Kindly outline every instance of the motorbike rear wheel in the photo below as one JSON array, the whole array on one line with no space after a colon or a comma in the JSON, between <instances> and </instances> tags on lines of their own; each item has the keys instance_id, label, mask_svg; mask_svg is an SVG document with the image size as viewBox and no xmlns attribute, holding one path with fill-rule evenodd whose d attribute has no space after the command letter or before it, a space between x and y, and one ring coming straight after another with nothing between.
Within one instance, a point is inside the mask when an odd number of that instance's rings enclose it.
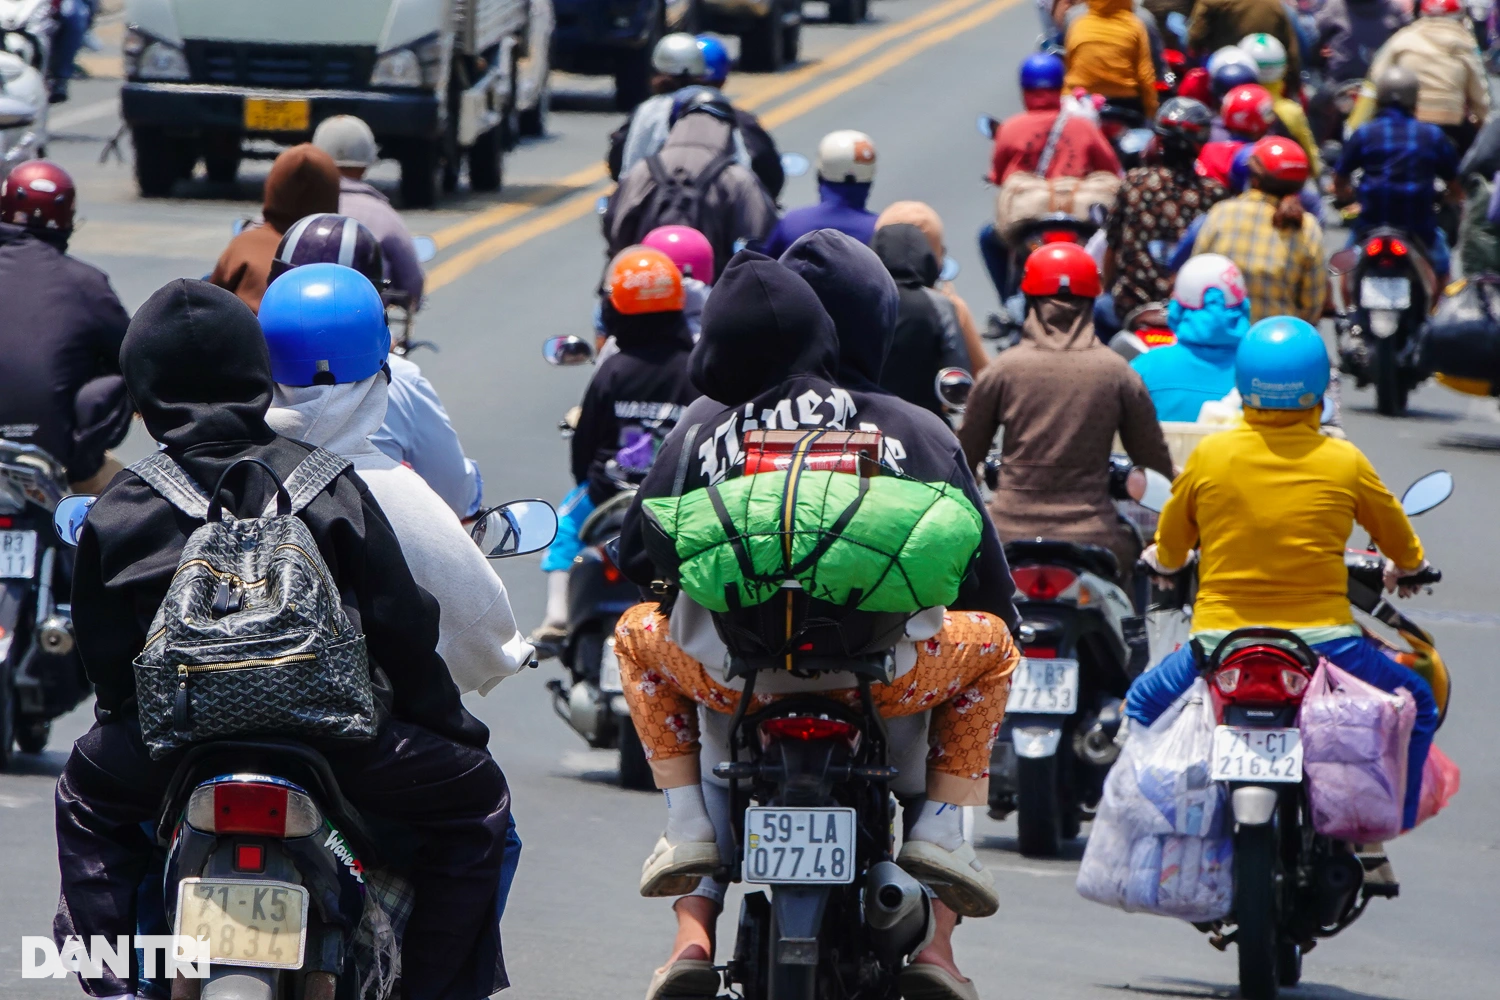
<instances>
[{"instance_id":1,"label":"motorbike rear wheel","mask_svg":"<svg viewBox=\"0 0 1500 1000\"><path fill-rule=\"evenodd\" d=\"M13 761L16 724L15 693L11 683L11 666L0 661L0 772L8 771Z\"/></svg>"},{"instance_id":2,"label":"motorbike rear wheel","mask_svg":"<svg viewBox=\"0 0 1500 1000\"><path fill-rule=\"evenodd\" d=\"M1398 417L1406 414L1408 389L1396 357L1396 345L1387 338L1376 342L1372 362L1378 412L1383 416Z\"/></svg>"},{"instance_id":3,"label":"motorbike rear wheel","mask_svg":"<svg viewBox=\"0 0 1500 1000\"><path fill-rule=\"evenodd\" d=\"M1234 841L1234 908L1237 925L1236 937L1240 991L1244 1000L1276 1000L1281 980L1278 970L1282 949L1282 940L1279 931L1278 883L1280 878L1276 827L1274 822L1255 826L1243 825L1236 831Z\"/></svg>"},{"instance_id":4,"label":"motorbike rear wheel","mask_svg":"<svg viewBox=\"0 0 1500 1000\"><path fill-rule=\"evenodd\" d=\"M1039 758L1018 758L1017 763L1017 822L1018 844L1021 855L1029 857L1054 857L1059 855L1062 837L1061 806L1058 785L1058 760L1056 755Z\"/></svg>"}]
</instances>

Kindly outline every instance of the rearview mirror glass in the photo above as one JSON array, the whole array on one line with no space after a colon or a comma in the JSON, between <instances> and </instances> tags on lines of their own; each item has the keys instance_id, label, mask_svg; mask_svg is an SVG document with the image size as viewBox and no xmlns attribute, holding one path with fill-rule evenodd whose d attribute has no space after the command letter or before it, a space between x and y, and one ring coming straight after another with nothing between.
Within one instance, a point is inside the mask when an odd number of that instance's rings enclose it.
<instances>
[{"instance_id":1,"label":"rearview mirror glass","mask_svg":"<svg viewBox=\"0 0 1500 1000\"><path fill-rule=\"evenodd\" d=\"M808 173L811 165L809 160L805 155L794 152L788 152L781 155L781 164L783 172L786 177L799 177Z\"/></svg>"},{"instance_id":2,"label":"rearview mirror glass","mask_svg":"<svg viewBox=\"0 0 1500 1000\"><path fill-rule=\"evenodd\" d=\"M429 236L413 236L412 241L417 260L421 263L426 263L430 261L436 256L437 246L434 239Z\"/></svg>"},{"instance_id":3,"label":"rearview mirror glass","mask_svg":"<svg viewBox=\"0 0 1500 1000\"><path fill-rule=\"evenodd\" d=\"M976 122L976 126L977 130L981 136L987 139L993 139L998 129L998 123L996 119L989 115L982 114L977 117Z\"/></svg>"},{"instance_id":4,"label":"rearview mirror glass","mask_svg":"<svg viewBox=\"0 0 1500 1000\"><path fill-rule=\"evenodd\" d=\"M606 215L609 205L609 200L608 196L600 196L595 203L595 213L601 216Z\"/></svg>"},{"instance_id":5,"label":"rearview mirror glass","mask_svg":"<svg viewBox=\"0 0 1500 1000\"><path fill-rule=\"evenodd\" d=\"M1420 478L1407 489L1402 498L1402 508L1408 516L1413 516L1426 512L1441 504L1451 496L1454 488L1454 481L1452 475L1446 471L1440 470L1428 474Z\"/></svg>"},{"instance_id":6,"label":"rearview mirror glass","mask_svg":"<svg viewBox=\"0 0 1500 1000\"><path fill-rule=\"evenodd\" d=\"M593 347L589 342L577 336L569 335L549 338L543 345L543 354L548 363L557 366L573 366L585 364L591 361L594 355Z\"/></svg>"},{"instance_id":7,"label":"rearview mirror glass","mask_svg":"<svg viewBox=\"0 0 1500 1000\"><path fill-rule=\"evenodd\" d=\"M471 531L471 536L487 558L502 558L539 551L549 546L556 536L558 521L555 511L545 500L519 500L480 512Z\"/></svg>"},{"instance_id":8,"label":"rearview mirror glass","mask_svg":"<svg viewBox=\"0 0 1500 1000\"><path fill-rule=\"evenodd\" d=\"M241 234L253 220L245 217L241 217L234 220L231 224L231 232L232 236L237 236Z\"/></svg>"},{"instance_id":9,"label":"rearview mirror glass","mask_svg":"<svg viewBox=\"0 0 1500 1000\"><path fill-rule=\"evenodd\" d=\"M1138 501L1143 507L1156 512L1160 512L1171 497L1172 493L1172 481L1153 469L1144 469L1145 487L1143 494Z\"/></svg>"},{"instance_id":10,"label":"rearview mirror glass","mask_svg":"<svg viewBox=\"0 0 1500 1000\"><path fill-rule=\"evenodd\" d=\"M1353 271L1359 260L1360 252L1359 247L1347 247L1334 253L1329 260L1328 269L1333 275L1341 276Z\"/></svg>"},{"instance_id":11,"label":"rearview mirror glass","mask_svg":"<svg viewBox=\"0 0 1500 1000\"><path fill-rule=\"evenodd\" d=\"M938 280L950 282L956 279L961 270L961 266L957 260L951 256L945 256L943 260Z\"/></svg>"},{"instance_id":12,"label":"rearview mirror glass","mask_svg":"<svg viewBox=\"0 0 1500 1000\"><path fill-rule=\"evenodd\" d=\"M935 380L935 391L941 403L951 411L962 412L966 406L974 381L969 372L959 368L945 368L938 373Z\"/></svg>"},{"instance_id":13,"label":"rearview mirror glass","mask_svg":"<svg viewBox=\"0 0 1500 1000\"><path fill-rule=\"evenodd\" d=\"M60 500L54 512L53 524L58 536L65 544L76 547L88 513L90 509L97 499L95 495L75 494L67 496Z\"/></svg>"}]
</instances>

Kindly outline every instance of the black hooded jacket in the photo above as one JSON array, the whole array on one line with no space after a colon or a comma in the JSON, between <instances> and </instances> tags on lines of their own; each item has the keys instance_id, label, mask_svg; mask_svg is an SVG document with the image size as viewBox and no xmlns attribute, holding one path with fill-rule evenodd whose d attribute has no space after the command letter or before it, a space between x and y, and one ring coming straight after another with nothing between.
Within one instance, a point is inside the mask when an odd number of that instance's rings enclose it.
<instances>
[{"instance_id":1,"label":"black hooded jacket","mask_svg":"<svg viewBox=\"0 0 1500 1000\"><path fill-rule=\"evenodd\" d=\"M264 419L271 402L273 385L266 343L254 314L233 294L201 281L178 279L158 290L132 320L120 356L126 382L151 435L207 491L236 460L253 457L264 461L284 480L310 451L309 445L274 434ZM489 731L465 710L437 648L439 613L437 602L414 582L391 526L360 478L348 469L301 512L338 587L350 621L365 634L372 667L378 665L390 681L392 715L460 743L484 748ZM143 648L151 620L164 597L187 539L202 524L176 509L130 471L118 473L90 511L76 554L72 602L79 651L97 695L96 715L104 722L135 711L133 660ZM275 491L265 471L245 464L228 476L221 494L229 511L248 516L260 513Z\"/></svg>"},{"instance_id":2,"label":"black hooded jacket","mask_svg":"<svg viewBox=\"0 0 1500 1000\"><path fill-rule=\"evenodd\" d=\"M889 337L894 289L869 252L848 237L824 231L804 237L787 252L787 267L749 250L735 256L717 283L704 310L702 334L690 360L693 382L705 395L690 406L669 438L627 514L619 543L620 566L636 583L647 587L658 574L645 548L640 506L643 499L671 495L687 435L693 433L693 452L685 466L684 492L738 475L743 467L742 435L748 430L825 427L878 430L885 435L884 462L919 480L948 482L963 489L978 511L984 506L954 435L941 420L883 392L834 378L845 339L844 365L868 382ZM957 608L990 612L1014 626L1013 584L997 537L987 518L980 559L953 605ZM791 268L810 274L830 301L842 303L839 314L853 336L842 337L813 287Z\"/></svg>"},{"instance_id":3,"label":"black hooded jacket","mask_svg":"<svg viewBox=\"0 0 1500 1000\"><path fill-rule=\"evenodd\" d=\"M34 232L14 225L0 224L0 286L8 290L0 319L0 436L43 448L67 468L70 481L77 482L93 476L103 463L105 450L118 444L128 430L131 410L119 378L119 352L129 318L102 271L64 254L67 239L59 234Z\"/></svg>"},{"instance_id":4,"label":"black hooded jacket","mask_svg":"<svg viewBox=\"0 0 1500 1000\"><path fill-rule=\"evenodd\" d=\"M953 305L933 287L939 278L940 264L924 232L914 225L902 223L884 226L876 231L871 246L900 288L900 306L893 341L879 385L900 397L939 415L943 411L934 386L937 373L946 367L969 369L970 362Z\"/></svg>"},{"instance_id":5,"label":"black hooded jacket","mask_svg":"<svg viewBox=\"0 0 1500 1000\"><path fill-rule=\"evenodd\" d=\"M629 315L620 314L606 299L601 306L605 330L614 337L619 350L600 364L585 393L571 444L572 471L576 482L588 484L591 499L597 506L620 491L605 467L642 432L665 437L681 415L684 407L699 396L688 377L688 358L694 344L682 312Z\"/></svg>"}]
</instances>

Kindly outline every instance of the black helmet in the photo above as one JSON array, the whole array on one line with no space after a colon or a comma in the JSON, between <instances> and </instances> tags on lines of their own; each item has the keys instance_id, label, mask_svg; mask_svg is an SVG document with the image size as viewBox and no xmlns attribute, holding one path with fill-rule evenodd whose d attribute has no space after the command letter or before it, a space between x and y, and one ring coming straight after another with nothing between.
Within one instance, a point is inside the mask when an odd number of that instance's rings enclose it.
<instances>
[{"instance_id":1,"label":"black helmet","mask_svg":"<svg viewBox=\"0 0 1500 1000\"><path fill-rule=\"evenodd\" d=\"M271 282L294 267L315 263L331 263L349 267L361 273L378 289L384 289L388 284L384 272L383 256L379 243L371 231L357 220L333 213L319 213L304 217L291 226L281 239L270 267Z\"/></svg>"},{"instance_id":2,"label":"black helmet","mask_svg":"<svg viewBox=\"0 0 1500 1000\"><path fill-rule=\"evenodd\" d=\"M673 96L673 104L670 116L670 124L674 125L682 118L691 113L707 113L720 120L733 125L736 120L735 112L729 101L715 88L704 86L693 86L680 89Z\"/></svg>"},{"instance_id":3,"label":"black helmet","mask_svg":"<svg viewBox=\"0 0 1500 1000\"><path fill-rule=\"evenodd\" d=\"M1412 112L1417 107L1420 85L1418 77L1410 70L1400 66L1392 66L1383 72L1376 82L1376 101L1379 106L1398 106Z\"/></svg>"},{"instance_id":4,"label":"black helmet","mask_svg":"<svg viewBox=\"0 0 1500 1000\"><path fill-rule=\"evenodd\" d=\"M1211 110L1198 100L1185 97L1174 97L1161 106L1155 118L1153 130L1165 143L1200 149L1209 139L1214 116Z\"/></svg>"}]
</instances>

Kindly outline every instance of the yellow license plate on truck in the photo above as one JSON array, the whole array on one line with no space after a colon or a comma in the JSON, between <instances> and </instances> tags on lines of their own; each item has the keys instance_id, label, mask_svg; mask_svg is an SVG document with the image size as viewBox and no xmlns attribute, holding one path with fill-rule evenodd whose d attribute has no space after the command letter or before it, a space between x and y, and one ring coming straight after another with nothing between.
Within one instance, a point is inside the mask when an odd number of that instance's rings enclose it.
<instances>
[{"instance_id":1,"label":"yellow license plate on truck","mask_svg":"<svg viewBox=\"0 0 1500 1000\"><path fill-rule=\"evenodd\" d=\"M310 130L310 103L306 100L291 100L248 98L244 101L243 117L245 129L253 131L284 132L304 132Z\"/></svg>"},{"instance_id":2,"label":"yellow license plate on truck","mask_svg":"<svg viewBox=\"0 0 1500 1000\"><path fill-rule=\"evenodd\" d=\"M296 969L302 966L306 932L308 891L300 885L270 880L230 880L188 878L180 881L175 933L208 940L210 962L253 967Z\"/></svg>"}]
</instances>

